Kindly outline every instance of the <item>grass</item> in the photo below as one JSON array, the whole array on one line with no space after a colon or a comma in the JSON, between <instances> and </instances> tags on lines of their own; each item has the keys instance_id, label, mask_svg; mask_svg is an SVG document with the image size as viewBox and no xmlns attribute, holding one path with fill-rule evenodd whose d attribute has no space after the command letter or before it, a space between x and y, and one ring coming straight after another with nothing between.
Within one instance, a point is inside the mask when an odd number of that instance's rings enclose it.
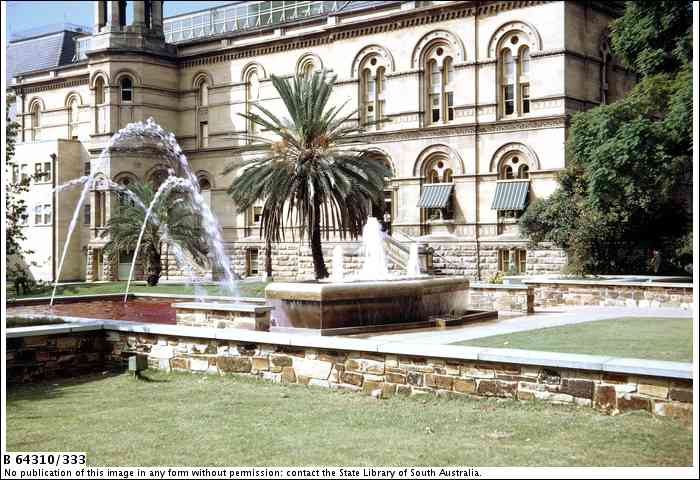
<instances>
[{"instance_id":1,"label":"grass","mask_svg":"<svg viewBox=\"0 0 700 480\"><path fill-rule=\"evenodd\" d=\"M688 466L692 461L692 424L639 412L607 417L590 408L508 400L449 399L433 397L426 399L397 397L380 401L361 395L298 385L279 385L248 377L204 375L147 371L142 380L128 375L85 377L59 383L47 383L7 388L7 451L63 451L86 452L91 465L149 466L162 465L197 466L351 465L358 466L438 465L503 466L602 466L665 465Z\"/></svg>"},{"instance_id":2,"label":"grass","mask_svg":"<svg viewBox=\"0 0 700 480\"><path fill-rule=\"evenodd\" d=\"M6 318L6 328L28 327L32 326L49 325L61 324L66 323L64 320L53 318L31 318L11 317Z\"/></svg>"},{"instance_id":3,"label":"grass","mask_svg":"<svg viewBox=\"0 0 700 480\"><path fill-rule=\"evenodd\" d=\"M692 318L647 318L623 317L612 319L546 328L474 339L457 343L463 345L486 347L499 347L558 352L587 354L687 362L692 362L693 355L692 334Z\"/></svg>"},{"instance_id":4,"label":"grass","mask_svg":"<svg viewBox=\"0 0 700 480\"><path fill-rule=\"evenodd\" d=\"M56 296L69 295L88 295L122 293L126 290L126 282L108 282L106 283L85 283L65 285L58 285ZM143 283L132 284L129 292L138 293L175 294L194 294L194 287L183 284L176 284L164 283L151 287ZM242 297L264 297L265 282L240 282L239 288ZM54 287L50 285L37 288L29 294L18 297L14 296L14 289L8 290L8 298L29 298L50 296ZM202 285L208 295L229 295L226 291L218 285Z\"/></svg>"}]
</instances>

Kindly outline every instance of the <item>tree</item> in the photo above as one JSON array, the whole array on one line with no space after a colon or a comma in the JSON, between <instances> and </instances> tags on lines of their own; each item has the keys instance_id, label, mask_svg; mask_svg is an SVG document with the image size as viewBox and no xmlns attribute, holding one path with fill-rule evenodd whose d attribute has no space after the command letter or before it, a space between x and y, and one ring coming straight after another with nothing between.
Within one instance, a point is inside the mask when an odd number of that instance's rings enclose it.
<instances>
[{"instance_id":1,"label":"tree","mask_svg":"<svg viewBox=\"0 0 700 480\"><path fill-rule=\"evenodd\" d=\"M327 239L330 231L337 231L342 237L358 238L370 213L370 205L383 195L384 178L390 175L384 162L366 149L354 147L351 136L361 131L360 127L349 125L356 112L340 115L344 105L328 106L336 77L324 71L287 80L273 75L272 82L285 106L290 118L279 118L261 105L255 105L262 115L253 113L241 115L271 133L274 138L251 136L256 142L242 148L242 153L253 156L227 166L225 174L242 168L242 173L231 182L228 192L241 211L247 211L258 199L264 202L260 230L270 242L279 242L285 238L285 230L299 231L300 238L307 238L311 247L316 279L328 277L321 244L323 230Z\"/></svg>"},{"instance_id":2,"label":"tree","mask_svg":"<svg viewBox=\"0 0 700 480\"><path fill-rule=\"evenodd\" d=\"M158 283L161 273L161 264L162 246L167 240L163 226L167 227L167 235L182 247L183 251L190 254L195 263L202 268L208 263L208 250L201 224L201 219L187 194L176 187L162 195L154 205L141 242L139 255L143 262L148 284L153 287ZM146 214L142 207L134 204L125 194L121 194L119 204L107 223L103 236L109 236L109 240L103 249L109 256L116 256L121 251L134 251ZM153 188L147 183L138 181L130 184L127 188L147 206L151 204L155 195Z\"/></svg>"},{"instance_id":3,"label":"tree","mask_svg":"<svg viewBox=\"0 0 700 480\"><path fill-rule=\"evenodd\" d=\"M8 94L6 109L6 149L5 153L6 209L5 219L6 223L6 256L21 255L31 253L22 247L21 242L27 239L22 228L28 218L27 205L21 195L29 190L30 177L21 178L15 181L12 169L15 165L11 162L14 156L17 132L19 124L10 118L10 105L15 102L14 95Z\"/></svg>"},{"instance_id":4,"label":"tree","mask_svg":"<svg viewBox=\"0 0 700 480\"><path fill-rule=\"evenodd\" d=\"M668 267L681 267L680 256L685 250L677 243L690 232L692 184L687 172L692 172L692 82L689 51L686 47L690 34L690 6L681 2L628 2L624 15L613 23L612 36L613 51L629 66L637 69L641 80L626 97L609 105L603 105L573 116L567 150L568 164L560 179L561 187L549 198L533 202L521 218L520 228L533 242L550 241L568 251L570 269L578 273L623 273L648 271L650 251L662 251Z\"/></svg>"}]
</instances>

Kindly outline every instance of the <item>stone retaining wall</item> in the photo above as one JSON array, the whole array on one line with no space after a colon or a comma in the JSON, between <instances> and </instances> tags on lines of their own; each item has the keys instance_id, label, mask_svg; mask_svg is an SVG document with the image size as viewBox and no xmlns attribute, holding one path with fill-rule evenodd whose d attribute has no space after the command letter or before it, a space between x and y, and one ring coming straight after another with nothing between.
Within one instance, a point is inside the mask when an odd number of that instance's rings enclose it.
<instances>
[{"instance_id":1,"label":"stone retaining wall","mask_svg":"<svg viewBox=\"0 0 700 480\"><path fill-rule=\"evenodd\" d=\"M467 304L471 308L478 310L486 310L502 312L534 313L534 292L532 287L522 286L493 285L485 284L478 285L471 285L468 291L468 299Z\"/></svg>"},{"instance_id":2,"label":"stone retaining wall","mask_svg":"<svg viewBox=\"0 0 700 480\"><path fill-rule=\"evenodd\" d=\"M649 282L623 282L567 281L558 282L552 281L535 281L527 280L523 282L534 289L534 306L543 308L564 305L615 306L652 308L659 307L692 308L693 302L693 289L692 284L664 284Z\"/></svg>"},{"instance_id":3,"label":"stone retaining wall","mask_svg":"<svg viewBox=\"0 0 700 480\"><path fill-rule=\"evenodd\" d=\"M6 339L6 377L8 384L17 383L25 383L60 377L72 377L97 371L103 370L105 365L105 352L109 346L105 341L104 331L90 331L50 335L29 336Z\"/></svg>"},{"instance_id":4,"label":"stone retaining wall","mask_svg":"<svg viewBox=\"0 0 700 480\"><path fill-rule=\"evenodd\" d=\"M415 396L419 395L494 397L522 400L536 400L589 406L605 413L614 414L630 410L645 410L655 414L690 418L692 414L692 382L689 364L512 350L488 349L442 345L377 344L367 340L311 337L252 332L105 321L101 323L75 327L76 324L23 329L9 329L7 337L7 382L12 384L64 376L70 377L107 368L125 368L129 357L136 354L146 354L150 368L216 374L245 374L280 383L292 383L347 390L382 398L398 395Z\"/></svg>"},{"instance_id":5,"label":"stone retaining wall","mask_svg":"<svg viewBox=\"0 0 700 480\"><path fill-rule=\"evenodd\" d=\"M150 366L161 369L220 374L247 374L276 382L301 384L348 390L384 398L396 395L419 395L500 397L522 400L540 400L589 406L607 413L616 413L631 410L646 410L655 414L688 416L692 414L692 381L664 378L527 365L426 357L421 356L300 347L221 340L210 340L108 331L106 340L109 346L107 358L115 362L125 362L129 355L140 353L148 355Z\"/></svg>"}]
</instances>

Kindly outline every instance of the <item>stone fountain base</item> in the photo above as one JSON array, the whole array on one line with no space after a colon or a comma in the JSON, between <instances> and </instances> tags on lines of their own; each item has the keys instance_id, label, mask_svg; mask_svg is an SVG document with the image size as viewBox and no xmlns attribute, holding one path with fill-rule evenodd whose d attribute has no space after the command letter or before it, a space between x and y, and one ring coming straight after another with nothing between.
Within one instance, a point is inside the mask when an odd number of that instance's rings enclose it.
<instances>
[{"instance_id":1,"label":"stone fountain base","mask_svg":"<svg viewBox=\"0 0 700 480\"><path fill-rule=\"evenodd\" d=\"M232 328L262 331L268 331L270 327L270 313L272 307L261 305L238 303L190 302L181 302L172 305L176 312L176 325L215 328Z\"/></svg>"},{"instance_id":2,"label":"stone fountain base","mask_svg":"<svg viewBox=\"0 0 700 480\"><path fill-rule=\"evenodd\" d=\"M327 335L350 334L407 328L438 326L496 317L496 312L470 310L467 304L469 281L462 277L430 277L422 278L380 281L368 281L341 283L299 282L291 283L272 283L266 287L265 294L269 305L274 307L270 328L275 331L302 331L314 334Z\"/></svg>"}]
</instances>

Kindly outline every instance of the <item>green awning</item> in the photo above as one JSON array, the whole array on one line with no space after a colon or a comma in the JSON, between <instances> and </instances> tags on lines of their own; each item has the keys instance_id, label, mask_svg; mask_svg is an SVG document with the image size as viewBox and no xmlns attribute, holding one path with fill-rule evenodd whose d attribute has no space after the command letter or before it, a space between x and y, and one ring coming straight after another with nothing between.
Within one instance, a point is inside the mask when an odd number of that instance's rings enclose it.
<instances>
[{"instance_id":1,"label":"green awning","mask_svg":"<svg viewBox=\"0 0 700 480\"><path fill-rule=\"evenodd\" d=\"M496 210L522 210L526 207L529 189L529 180L521 180L517 181L498 181L492 204L491 209Z\"/></svg>"},{"instance_id":2,"label":"green awning","mask_svg":"<svg viewBox=\"0 0 700 480\"><path fill-rule=\"evenodd\" d=\"M453 186L452 182L448 184L443 183L441 184L430 184L424 185L420 199L417 206L420 208L443 208L447 206Z\"/></svg>"}]
</instances>

